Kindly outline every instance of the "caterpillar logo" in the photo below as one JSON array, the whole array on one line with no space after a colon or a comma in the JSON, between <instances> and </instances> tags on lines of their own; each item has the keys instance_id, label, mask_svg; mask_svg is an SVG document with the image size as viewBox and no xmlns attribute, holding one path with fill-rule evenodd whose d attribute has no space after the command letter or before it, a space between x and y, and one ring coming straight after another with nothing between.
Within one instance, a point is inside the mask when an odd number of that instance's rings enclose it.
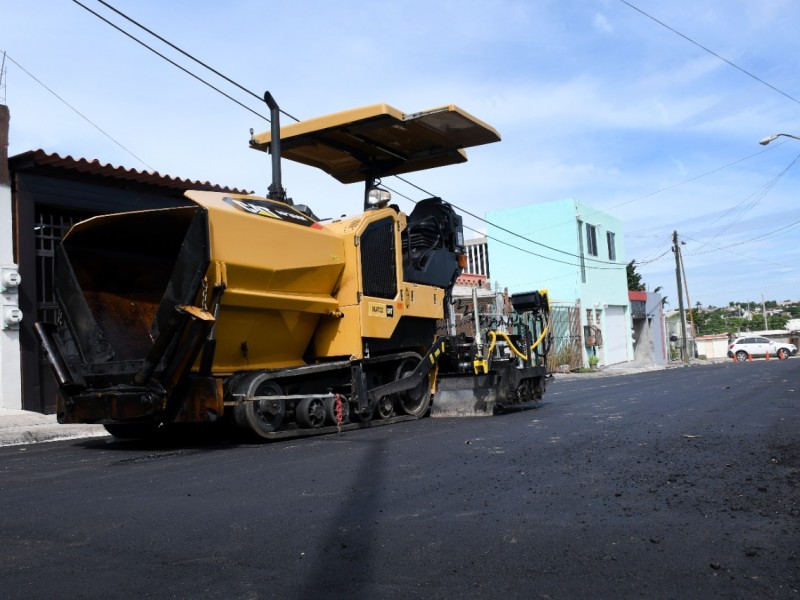
<instances>
[{"instance_id":1,"label":"caterpillar logo","mask_svg":"<svg viewBox=\"0 0 800 600\"><path fill-rule=\"evenodd\" d=\"M369 303L369 315L373 317L394 318L394 306L390 304L373 303Z\"/></svg>"},{"instance_id":2,"label":"caterpillar logo","mask_svg":"<svg viewBox=\"0 0 800 600\"><path fill-rule=\"evenodd\" d=\"M222 201L238 209L258 216L265 217L314 228L322 228L315 221L304 214L286 206L285 204L270 200L261 198L253 198L249 197L245 200L229 197L224 197Z\"/></svg>"}]
</instances>

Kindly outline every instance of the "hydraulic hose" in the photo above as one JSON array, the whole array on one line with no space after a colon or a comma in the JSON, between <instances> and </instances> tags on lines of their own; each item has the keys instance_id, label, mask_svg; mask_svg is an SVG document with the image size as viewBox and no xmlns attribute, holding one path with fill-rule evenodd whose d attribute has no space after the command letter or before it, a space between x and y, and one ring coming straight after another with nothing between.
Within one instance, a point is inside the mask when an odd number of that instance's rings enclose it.
<instances>
[{"instance_id":1,"label":"hydraulic hose","mask_svg":"<svg viewBox=\"0 0 800 600\"><path fill-rule=\"evenodd\" d=\"M507 342L512 352L522 360L527 362L527 354L522 354L515 346L505 332L489 331L488 334L491 338L491 342L487 351L487 356L490 356L495 346L497 337L500 336ZM547 333L549 326L546 326L543 330L541 334L531 346L530 350L535 349L543 340Z\"/></svg>"}]
</instances>

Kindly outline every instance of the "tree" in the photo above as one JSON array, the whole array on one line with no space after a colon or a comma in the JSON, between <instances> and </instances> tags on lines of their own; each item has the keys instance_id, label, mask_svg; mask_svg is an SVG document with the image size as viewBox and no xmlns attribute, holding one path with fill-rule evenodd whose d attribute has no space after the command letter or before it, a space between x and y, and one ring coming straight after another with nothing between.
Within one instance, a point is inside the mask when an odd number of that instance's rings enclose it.
<instances>
[{"instance_id":1,"label":"tree","mask_svg":"<svg viewBox=\"0 0 800 600\"><path fill-rule=\"evenodd\" d=\"M628 286L628 290L633 291L646 291L646 289L640 274L636 272L634 264L636 260L633 260L627 264L626 269Z\"/></svg>"},{"instance_id":2,"label":"tree","mask_svg":"<svg viewBox=\"0 0 800 600\"><path fill-rule=\"evenodd\" d=\"M661 303L662 308L667 307L665 306L669 304L667 296L662 296ZM661 292L663 288L662 286L657 286L653 291L653 293L657 293L656 294Z\"/></svg>"},{"instance_id":3,"label":"tree","mask_svg":"<svg viewBox=\"0 0 800 600\"><path fill-rule=\"evenodd\" d=\"M785 315L774 315L768 315L768 328L773 330L784 329L789 319L789 317Z\"/></svg>"}]
</instances>

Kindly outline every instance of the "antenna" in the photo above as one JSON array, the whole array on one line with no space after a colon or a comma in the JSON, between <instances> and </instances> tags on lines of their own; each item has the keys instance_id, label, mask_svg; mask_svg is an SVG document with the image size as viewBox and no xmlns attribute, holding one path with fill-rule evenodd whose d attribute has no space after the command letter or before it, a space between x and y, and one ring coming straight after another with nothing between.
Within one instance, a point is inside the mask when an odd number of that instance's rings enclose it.
<instances>
[{"instance_id":1,"label":"antenna","mask_svg":"<svg viewBox=\"0 0 800 600\"><path fill-rule=\"evenodd\" d=\"M0 105L6 105L6 69L5 65L6 53L4 50L2 58L2 61L0 61Z\"/></svg>"}]
</instances>

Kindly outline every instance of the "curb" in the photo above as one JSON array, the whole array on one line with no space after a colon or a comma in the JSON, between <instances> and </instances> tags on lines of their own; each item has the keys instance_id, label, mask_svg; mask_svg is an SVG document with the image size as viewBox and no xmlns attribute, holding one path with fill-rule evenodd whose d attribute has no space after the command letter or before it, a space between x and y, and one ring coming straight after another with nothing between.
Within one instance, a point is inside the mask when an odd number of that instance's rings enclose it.
<instances>
[{"instance_id":1,"label":"curb","mask_svg":"<svg viewBox=\"0 0 800 600\"><path fill-rule=\"evenodd\" d=\"M0 447L25 445L46 442L110 436L102 425L67 425L59 424L55 415L46 415L29 411L0 408Z\"/></svg>"}]
</instances>

